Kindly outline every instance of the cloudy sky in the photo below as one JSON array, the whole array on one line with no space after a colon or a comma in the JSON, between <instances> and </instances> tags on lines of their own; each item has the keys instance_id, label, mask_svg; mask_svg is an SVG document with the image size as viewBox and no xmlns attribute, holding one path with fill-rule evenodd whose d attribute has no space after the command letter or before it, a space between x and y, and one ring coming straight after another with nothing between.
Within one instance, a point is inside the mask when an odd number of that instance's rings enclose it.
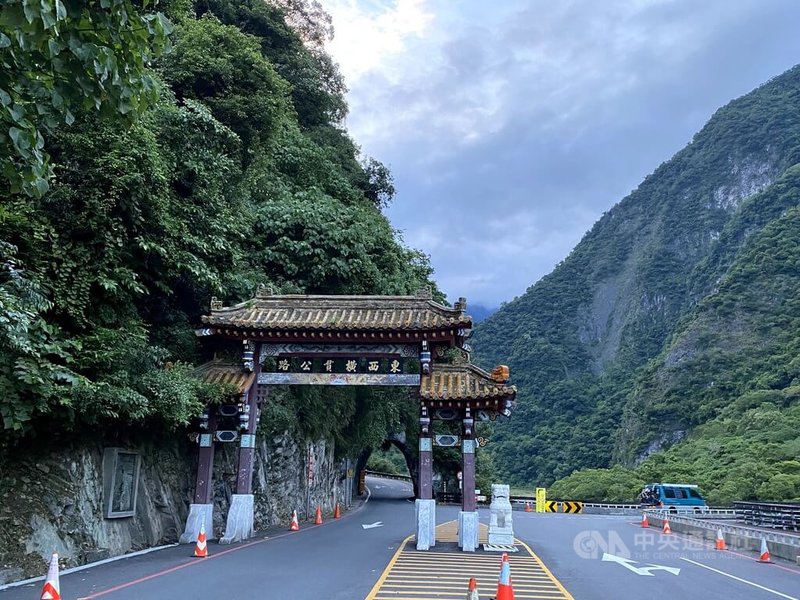
<instances>
[{"instance_id":1,"label":"cloudy sky","mask_svg":"<svg viewBox=\"0 0 800 600\"><path fill-rule=\"evenodd\" d=\"M471 303L494 307L521 294L562 260L600 216L639 184L644 177L686 144L717 108L800 62L800 0L401 0L321 0L333 18L336 35L329 48L350 86L348 129L365 152L391 167L398 193L387 214L406 242L430 255L439 284L451 300L465 295Z\"/></svg>"}]
</instances>

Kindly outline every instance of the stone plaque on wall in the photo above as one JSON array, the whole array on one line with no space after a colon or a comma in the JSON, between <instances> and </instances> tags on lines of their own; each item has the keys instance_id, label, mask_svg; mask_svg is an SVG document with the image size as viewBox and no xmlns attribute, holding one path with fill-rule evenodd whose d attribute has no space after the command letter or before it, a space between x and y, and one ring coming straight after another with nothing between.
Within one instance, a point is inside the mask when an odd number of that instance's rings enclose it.
<instances>
[{"instance_id":1,"label":"stone plaque on wall","mask_svg":"<svg viewBox=\"0 0 800 600\"><path fill-rule=\"evenodd\" d=\"M118 448L108 448L104 450L103 469L104 504L104 518L116 518L131 517L135 515L140 465L140 457L138 453Z\"/></svg>"}]
</instances>

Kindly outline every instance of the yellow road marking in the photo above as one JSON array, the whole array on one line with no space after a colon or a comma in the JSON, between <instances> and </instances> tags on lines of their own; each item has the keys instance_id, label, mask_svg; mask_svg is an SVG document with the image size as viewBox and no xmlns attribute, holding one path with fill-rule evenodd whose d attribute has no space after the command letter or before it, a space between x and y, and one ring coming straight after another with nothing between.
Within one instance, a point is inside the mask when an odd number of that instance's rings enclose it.
<instances>
[{"instance_id":1,"label":"yellow road marking","mask_svg":"<svg viewBox=\"0 0 800 600\"><path fill-rule=\"evenodd\" d=\"M463 600L470 576L477 579L479 595L489 597L495 595L500 566L500 553L486 553L479 549L476 553L464 553L447 548L444 544L457 542L457 522L450 522L437 527L436 536L437 546L428 551L418 551L408 543L415 537L410 535L403 541L365 600L425 600L442 599ZM523 547L527 553L510 554L511 577L516 600L573 600L573 598L536 555L529 546L517 540L517 545ZM486 525L482 524L479 532L483 538L486 533Z\"/></svg>"}]
</instances>

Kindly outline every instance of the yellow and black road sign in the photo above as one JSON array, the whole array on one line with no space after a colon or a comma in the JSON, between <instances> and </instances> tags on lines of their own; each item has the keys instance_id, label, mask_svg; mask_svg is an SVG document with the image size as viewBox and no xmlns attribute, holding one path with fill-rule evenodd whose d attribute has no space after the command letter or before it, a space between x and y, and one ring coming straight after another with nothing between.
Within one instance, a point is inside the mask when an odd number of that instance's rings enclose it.
<instances>
[{"instance_id":1,"label":"yellow and black road sign","mask_svg":"<svg viewBox=\"0 0 800 600\"><path fill-rule=\"evenodd\" d=\"M561 501L562 509L562 513L581 513L583 509L583 503L576 501Z\"/></svg>"},{"instance_id":2,"label":"yellow and black road sign","mask_svg":"<svg viewBox=\"0 0 800 600\"><path fill-rule=\"evenodd\" d=\"M545 512L546 494L546 488L536 488L536 512L539 513Z\"/></svg>"},{"instance_id":3,"label":"yellow and black road sign","mask_svg":"<svg viewBox=\"0 0 800 600\"><path fill-rule=\"evenodd\" d=\"M545 508L545 512L551 512L553 513L558 512L558 507L559 503L555 501L546 501L544 504Z\"/></svg>"}]
</instances>

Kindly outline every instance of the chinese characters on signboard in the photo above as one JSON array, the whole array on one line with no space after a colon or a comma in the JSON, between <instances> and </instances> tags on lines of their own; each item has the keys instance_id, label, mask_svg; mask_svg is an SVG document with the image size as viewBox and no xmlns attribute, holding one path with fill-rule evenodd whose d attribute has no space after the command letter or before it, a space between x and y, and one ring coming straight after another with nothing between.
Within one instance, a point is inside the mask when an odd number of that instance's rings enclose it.
<instances>
[{"instance_id":1,"label":"chinese characters on signboard","mask_svg":"<svg viewBox=\"0 0 800 600\"><path fill-rule=\"evenodd\" d=\"M326 373L349 374L404 374L408 366L405 359L397 357L303 357L281 355L275 361L275 372L282 373Z\"/></svg>"}]
</instances>

